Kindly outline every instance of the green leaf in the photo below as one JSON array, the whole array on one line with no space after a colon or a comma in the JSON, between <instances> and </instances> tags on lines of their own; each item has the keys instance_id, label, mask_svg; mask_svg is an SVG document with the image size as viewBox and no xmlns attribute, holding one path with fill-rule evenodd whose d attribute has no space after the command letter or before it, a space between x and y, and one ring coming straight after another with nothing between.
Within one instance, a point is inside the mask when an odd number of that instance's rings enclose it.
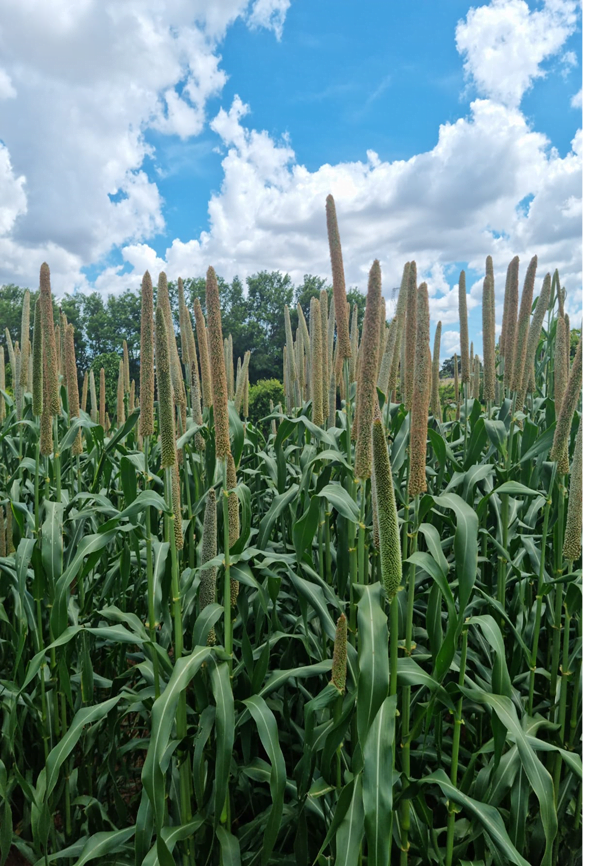
<instances>
[{"instance_id":1,"label":"green leaf","mask_svg":"<svg viewBox=\"0 0 589 867\"><path fill-rule=\"evenodd\" d=\"M358 774L346 787L351 789L348 809L337 830L336 837L336 854L335 865L358 865L364 829L364 818L363 797L362 774Z\"/></svg>"},{"instance_id":2,"label":"green leaf","mask_svg":"<svg viewBox=\"0 0 589 867\"><path fill-rule=\"evenodd\" d=\"M231 760L234 740L235 720L234 702L230 679L228 664L224 662L217 662L210 670L211 684L215 701L216 712L215 723L216 757L215 766L215 821L218 825L227 798Z\"/></svg>"},{"instance_id":3,"label":"green leaf","mask_svg":"<svg viewBox=\"0 0 589 867\"><path fill-rule=\"evenodd\" d=\"M364 760L363 800L368 851L368 863L383 865L390 865L393 811L393 748L395 733L396 696L389 696L382 702L369 730L363 747Z\"/></svg>"},{"instance_id":4,"label":"green leaf","mask_svg":"<svg viewBox=\"0 0 589 867\"><path fill-rule=\"evenodd\" d=\"M437 771L419 780L419 785L430 784L435 784L439 785L445 796L461 806L470 814L473 819L479 822L505 857L512 863L524 867L530 867L529 862L524 859L511 842L500 814L496 808L472 799L453 786L447 774L442 770Z\"/></svg>"},{"instance_id":5,"label":"green leaf","mask_svg":"<svg viewBox=\"0 0 589 867\"><path fill-rule=\"evenodd\" d=\"M355 591L361 594L357 610L358 621L359 651L358 660L359 668L357 726L360 745L364 747L369 730L381 704L387 696L389 683L387 618L381 606L382 593L380 583L365 586L354 585Z\"/></svg>"},{"instance_id":6,"label":"green leaf","mask_svg":"<svg viewBox=\"0 0 589 867\"><path fill-rule=\"evenodd\" d=\"M86 842L78 860L75 865L86 865L91 859L101 858L105 855L109 855L114 852L134 834L135 830L135 825L117 831L101 832L93 834Z\"/></svg>"},{"instance_id":7,"label":"green leaf","mask_svg":"<svg viewBox=\"0 0 589 867\"><path fill-rule=\"evenodd\" d=\"M332 483L324 486L317 496L327 499L332 506L349 521L356 522L359 520L359 507L352 499L347 491L338 483Z\"/></svg>"},{"instance_id":8,"label":"green leaf","mask_svg":"<svg viewBox=\"0 0 589 867\"><path fill-rule=\"evenodd\" d=\"M459 588L460 610L461 617L467 605L476 579L477 563L477 546L478 520L476 512L455 494L450 493L437 497L433 497L434 501L438 507L451 509L456 514L456 529L454 549L455 553L455 570Z\"/></svg>"},{"instance_id":9,"label":"green leaf","mask_svg":"<svg viewBox=\"0 0 589 867\"><path fill-rule=\"evenodd\" d=\"M272 769L270 784L272 807L265 827L263 847L260 859L262 864L267 864L278 836L280 828L286 783L286 767L284 757L280 747L276 719L261 696L257 695L245 700L244 703L250 712L256 724L261 741L270 761Z\"/></svg>"},{"instance_id":10,"label":"green leaf","mask_svg":"<svg viewBox=\"0 0 589 867\"><path fill-rule=\"evenodd\" d=\"M171 758L168 747L176 709L180 695L205 661L209 660L214 654L213 648L196 646L190 656L176 660L171 677L165 689L153 705L151 735L141 778L153 808L155 825L157 833L163 827L166 813L165 801L166 797L165 774Z\"/></svg>"}]
</instances>

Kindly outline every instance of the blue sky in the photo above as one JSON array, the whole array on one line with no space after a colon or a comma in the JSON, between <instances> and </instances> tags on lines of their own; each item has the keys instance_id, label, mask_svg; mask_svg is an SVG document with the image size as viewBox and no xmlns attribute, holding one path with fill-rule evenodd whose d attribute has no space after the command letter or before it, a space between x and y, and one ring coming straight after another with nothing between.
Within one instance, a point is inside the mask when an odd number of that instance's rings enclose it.
<instances>
[{"instance_id":1,"label":"blue sky","mask_svg":"<svg viewBox=\"0 0 589 867\"><path fill-rule=\"evenodd\" d=\"M326 192L334 192L340 220L348 282L363 287L372 257L382 259L385 290L397 285L405 259L416 258L419 274L430 286L433 324L442 317L448 353L457 333L457 276L466 267L475 346L479 344L481 277L487 252L494 256L499 316L506 263L517 253L524 269L534 252L540 257L538 276L558 266L570 289L571 313L580 317L580 124L581 52L580 7L576 0L494 0L482 4L457 0L359 4L356 0L221 0L213 5L197 0L169 0L163 13L156 0L94 0L75 8L64 0L27 0L39 13L32 18L17 0L7 0L0 10L0 235L0 280L34 284L43 257L51 264L57 291L119 291L138 282L143 269L166 269L170 278L202 273L210 262L225 276L246 275L263 267L291 272L296 282L307 272L330 276L323 213ZM30 50L41 35L43 51Z\"/></svg>"}]
</instances>

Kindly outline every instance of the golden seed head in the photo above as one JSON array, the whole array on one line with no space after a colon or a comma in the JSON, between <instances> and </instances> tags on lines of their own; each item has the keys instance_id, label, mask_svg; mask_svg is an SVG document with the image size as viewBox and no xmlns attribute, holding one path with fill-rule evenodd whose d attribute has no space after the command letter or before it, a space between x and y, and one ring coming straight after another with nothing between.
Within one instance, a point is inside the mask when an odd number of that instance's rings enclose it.
<instances>
[{"instance_id":1,"label":"golden seed head","mask_svg":"<svg viewBox=\"0 0 589 867\"><path fill-rule=\"evenodd\" d=\"M209 407L213 405L210 364L207 333L206 325L199 299L197 297L194 302L194 308L198 348L198 352L200 363L200 371L202 383L203 403L205 407Z\"/></svg>"},{"instance_id":2,"label":"golden seed head","mask_svg":"<svg viewBox=\"0 0 589 867\"><path fill-rule=\"evenodd\" d=\"M440 350L442 327L442 322L438 321L435 334L434 343L434 350L432 362L432 382L431 401L432 414L439 418L441 415L441 410L439 388L439 372Z\"/></svg>"},{"instance_id":3,"label":"golden seed head","mask_svg":"<svg viewBox=\"0 0 589 867\"><path fill-rule=\"evenodd\" d=\"M377 386L384 395L388 397L390 393L389 388L389 384L391 380L391 374L397 329L397 318L394 317L388 330L384 351L382 355L377 383Z\"/></svg>"},{"instance_id":4,"label":"golden seed head","mask_svg":"<svg viewBox=\"0 0 589 867\"><path fill-rule=\"evenodd\" d=\"M576 436L574 456L571 470L566 529L562 553L564 560L576 561L581 556L582 536L582 502L583 490L582 467L582 418Z\"/></svg>"},{"instance_id":5,"label":"golden seed head","mask_svg":"<svg viewBox=\"0 0 589 867\"><path fill-rule=\"evenodd\" d=\"M21 368L20 383L23 389L27 388L28 380L28 361L30 353L30 293L28 289L24 292L21 322Z\"/></svg>"},{"instance_id":6,"label":"golden seed head","mask_svg":"<svg viewBox=\"0 0 589 867\"><path fill-rule=\"evenodd\" d=\"M210 488L207 494L203 524L201 561L203 565L217 556L217 510L215 488ZM216 602L217 596L217 566L201 570L201 580L199 590L199 599L200 611L208 605ZM209 643L214 644L215 640L214 629L209 637Z\"/></svg>"},{"instance_id":7,"label":"golden seed head","mask_svg":"<svg viewBox=\"0 0 589 867\"><path fill-rule=\"evenodd\" d=\"M87 403L88 387L88 371L85 371L84 374L82 386L82 394L80 403L80 407L82 411L86 412Z\"/></svg>"},{"instance_id":8,"label":"golden seed head","mask_svg":"<svg viewBox=\"0 0 589 867\"><path fill-rule=\"evenodd\" d=\"M35 305L35 312L33 338L33 350L32 354L33 360L33 413L36 417L40 416L43 410L43 346L42 323L41 298L38 298Z\"/></svg>"},{"instance_id":9,"label":"golden seed head","mask_svg":"<svg viewBox=\"0 0 589 867\"><path fill-rule=\"evenodd\" d=\"M378 412L372 426L372 435L374 466L374 476L376 499L382 579L386 595L389 601L396 595L402 580L402 564L397 509L386 438L380 414Z\"/></svg>"},{"instance_id":10,"label":"golden seed head","mask_svg":"<svg viewBox=\"0 0 589 867\"><path fill-rule=\"evenodd\" d=\"M495 317L494 286L492 278L488 272L483 281L483 346L484 380L484 396L487 401L494 400L495 392Z\"/></svg>"},{"instance_id":11,"label":"golden seed head","mask_svg":"<svg viewBox=\"0 0 589 867\"><path fill-rule=\"evenodd\" d=\"M558 471L564 475L569 469L568 448L573 416L579 399L582 383L582 336L578 343L573 364L558 418L551 453L551 460L558 462Z\"/></svg>"},{"instance_id":12,"label":"golden seed head","mask_svg":"<svg viewBox=\"0 0 589 867\"><path fill-rule=\"evenodd\" d=\"M159 429L161 440L161 460L162 468L173 467L176 463L176 443L173 400L168 339L168 332L165 320L164 312L159 305L156 310L155 341L155 349L158 395L159 409Z\"/></svg>"},{"instance_id":13,"label":"golden seed head","mask_svg":"<svg viewBox=\"0 0 589 867\"><path fill-rule=\"evenodd\" d=\"M379 260L374 260L369 275L366 308L363 329L361 353L361 362L356 397L357 437L355 464L355 476L360 479L369 479L371 474L372 424L377 376L378 352L380 329L381 270Z\"/></svg>"},{"instance_id":14,"label":"golden seed head","mask_svg":"<svg viewBox=\"0 0 589 867\"><path fill-rule=\"evenodd\" d=\"M427 490L426 477L426 461L428 418L428 411L431 392L431 358L429 346L429 302L427 284L422 282L417 291L417 330L415 346L415 356L414 379L411 415L410 444L410 471L408 485L408 495L412 498Z\"/></svg>"},{"instance_id":15,"label":"golden seed head","mask_svg":"<svg viewBox=\"0 0 589 867\"><path fill-rule=\"evenodd\" d=\"M343 696L346 688L347 662L347 620L345 614L342 613L337 620L334 644L331 682Z\"/></svg>"},{"instance_id":16,"label":"golden seed head","mask_svg":"<svg viewBox=\"0 0 589 867\"><path fill-rule=\"evenodd\" d=\"M49 379L47 373L48 362L46 354L44 355L43 362L43 407L41 415L40 428L40 451L43 456L49 456L53 451L53 443L52 418L50 406L51 397L49 393Z\"/></svg>"},{"instance_id":17,"label":"golden seed head","mask_svg":"<svg viewBox=\"0 0 589 867\"><path fill-rule=\"evenodd\" d=\"M60 403L58 377L58 364L53 315L49 266L43 262L40 271L40 294L42 317L44 354L48 362L44 369L47 380L47 388L44 394L49 412L54 415L60 412Z\"/></svg>"},{"instance_id":18,"label":"golden seed head","mask_svg":"<svg viewBox=\"0 0 589 867\"><path fill-rule=\"evenodd\" d=\"M66 379L70 419L79 417L80 413L78 383L78 378L75 354L74 337L74 325L68 324L65 330L65 359ZM78 455L82 453L83 449L83 444L81 431L79 428L72 447L72 455Z\"/></svg>"},{"instance_id":19,"label":"golden seed head","mask_svg":"<svg viewBox=\"0 0 589 867\"><path fill-rule=\"evenodd\" d=\"M543 321L549 306L551 289L551 277L548 272L545 276L529 330L527 347L526 352L526 370L524 374L524 387L527 383L528 388L533 392L535 389L535 357L542 330Z\"/></svg>"},{"instance_id":20,"label":"golden seed head","mask_svg":"<svg viewBox=\"0 0 589 867\"><path fill-rule=\"evenodd\" d=\"M559 316L557 321L556 332L554 362L554 396L555 408L557 415L560 413L562 403L568 380L570 362L566 323L564 317Z\"/></svg>"},{"instance_id":21,"label":"golden seed head","mask_svg":"<svg viewBox=\"0 0 589 867\"><path fill-rule=\"evenodd\" d=\"M310 306L311 314L312 350L311 356L312 362L312 419L314 424L321 426L324 420L323 411L323 357L321 311L319 299L312 297Z\"/></svg>"},{"instance_id":22,"label":"golden seed head","mask_svg":"<svg viewBox=\"0 0 589 867\"><path fill-rule=\"evenodd\" d=\"M125 421L124 390L124 382L125 378L124 369L124 362L122 359L119 363L119 370L117 388L117 425L122 426Z\"/></svg>"},{"instance_id":23,"label":"golden seed head","mask_svg":"<svg viewBox=\"0 0 589 867\"><path fill-rule=\"evenodd\" d=\"M513 362L513 389L519 391L525 388L527 384L524 379L526 366L526 354L531 310L533 299L533 293L537 264L537 256L534 256L529 264L524 283L521 300L518 322L516 347ZM486 368L486 357L484 363Z\"/></svg>"},{"instance_id":24,"label":"golden seed head","mask_svg":"<svg viewBox=\"0 0 589 867\"><path fill-rule=\"evenodd\" d=\"M227 383L224 354L220 304L217 278L213 268L209 267L207 271L206 284L206 301L207 307L211 378L213 393L213 400L216 446L216 454L219 459L229 455L231 451L229 433Z\"/></svg>"},{"instance_id":25,"label":"golden seed head","mask_svg":"<svg viewBox=\"0 0 589 867\"><path fill-rule=\"evenodd\" d=\"M406 408L411 409L412 405L414 372L416 355L416 337L418 324L417 319L417 297L416 264L413 260L409 268L407 288L407 295L404 336L405 342L404 373L404 382L403 397Z\"/></svg>"},{"instance_id":26,"label":"golden seed head","mask_svg":"<svg viewBox=\"0 0 589 867\"><path fill-rule=\"evenodd\" d=\"M342 358L350 358L352 354L348 326L347 302L342 252L334 199L332 195L328 195L326 201L327 228L332 270L333 292L338 339L339 351Z\"/></svg>"},{"instance_id":27,"label":"golden seed head","mask_svg":"<svg viewBox=\"0 0 589 867\"><path fill-rule=\"evenodd\" d=\"M98 413L98 406L94 373L91 367L89 375L89 387L91 402L91 412L90 410L91 420L95 423L97 423L99 418Z\"/></svg>"},{"instance_id":28,"label":"golden seed head","mask_svg":"<svg viewBox=\"0 0 589 867\"><path fill-rule=\"evenodd\" d=\"M141 282L141 364L139 372L139 404L140 408L139 423L139 435L149 437L153 434L153 393L154 383L153 360L153 287L150 272L146 271Z\"/></svg>"},{"instance_id":29,"label":"golden seed head","mask_svg":"<svg viewBox=\"0 0 589 867\"><path fill-rule=\"evenodd\" d=\"M107 428L106 417L106 394L105 371L103 367L100 369L99 382L100 393L99 398L100 402L99 409L99 424L103 427L106 433Z\"/></svg>"}]
</instances>

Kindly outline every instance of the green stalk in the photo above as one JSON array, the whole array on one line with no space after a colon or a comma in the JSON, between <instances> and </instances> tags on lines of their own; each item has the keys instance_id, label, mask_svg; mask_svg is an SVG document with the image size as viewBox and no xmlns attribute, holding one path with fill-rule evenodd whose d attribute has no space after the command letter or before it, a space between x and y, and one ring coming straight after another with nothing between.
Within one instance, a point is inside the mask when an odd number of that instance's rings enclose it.
<instances>
[{"instance_id":1,"label":"green stalk","mask_svg":"<svg viewBox=\"0 0 589 867\"><path fill-rule=\"evenodd\" d=\"M358 537L358 583L362 585L366 583L365 578L365 524L366 502L366 479L360 479L360 509Z\"/></svg>"},{"instance_id":2,"label":"green stalk","mask_svg":"<svg viewBox=\"0 0 589 867\"><path fill-rule=\"evenodd\" d=\"M389 608L389 664L390 678L389 695L393 696L397 694L398 647L398 599L396 593L391 600ZM393 751L393 764L395 757L395 751Z\"/></svg>"},{"instance_id":3,"label":"green stalk","mask_svg":"<svg viewBox=\"0 0 589 867\"><path fill-rule=\"evenodd\" d=\"M570 727L568 741L569 749L574 745L578 723L578 715L580 692L581 670L581 663L580 660L577 664L575 673L571 708ZM577 633L580 640L582 636L582 615L579 611Z\"/></svg>"},{"instance_id":4,"label":"green stalk","mask_svg":"<svg viewBox=\"0 0 589 867\"><path fill-rule=\"evenodd\" d=\"M530 664L530 674L528 708L528 713L531 717L533 713L534 686L537 656L539 641L541 621L542 602L544 586L544 577L546 554L546 548L550 514L552 490L553 488L554 476L552 476L544 508L544 516L540 565L538 580L538 586L536 598L536 608L533 641Z\"/></svg>"},{"instance_id":5,"label":"green stalk","mask_svg":"<svg viewBox=\"0 0 589 867\"><path fill-rule=\"evenodd\" d=\"M153 560L151 530L151 519L150 506L145 509L146 562L148 595L148 608L149 632L152 645L152 659L154 675L154 687L155 697L156 699L160 696L159 666L156 647L155 646L157 642L155 616ZM144 442L145 482L145 490L148 491L149 479L149 439L146 435Z\"/></svg>"},{"instance_id":6,"label":"green stalk","mask_svg":"<svg viewBox=\"0 0 589 867\"><path fill-rule=\"evenodd\" d=\"M560 657L560 638L562 614L563 584L558 582L555 591L554 616L554 627L552 649L552 659L550 689L551 705L551 717L556 715L555 699ZM564 535L564 481L561 475L558 481L558 510L557 521L554 532L554 553L555 565L554 574L555 580L562 577L562 550Z\"/></svg>"},{"instance_id":7,"label":"green stalk","mask_svg":"<svg viewBox=\"0 0 589 867\"><path fill-rule=\"evenodd\" d=\"M174 534L174 517L171 513L166 519L167 531L166 536L170 546L171 558L171 582L172 610L174 625L174 655L176 661L181 660L183 653L183 633L177 553ZM179 755L181 816L183 824L189 822L191 817L190 796L190 769L185 755ZM179 740L183 740L187 733L186 693L184 689L180 695L176 715L176 727ZM165 483L166 501L168 508L172 513L173 506L172 486L173 482L172 477L173 467L166 467L165 472Z\"/></svg>"},{"instance_id":8,"label":"green stalk","mask_svg":"<svg viewBox=\"0 0 589 867\"><path fill-rule=\"evenodd\" d=\"M563 650L560 689L558 708L559 738L561 745L564 746L565 740L565 734L567 702L566 703L568 679L571 673L568 669L569 663L569 649L571 616L569 615L566 601L564 605L565 621L563 643ZM563 758L561 754L557 752L553 778L554 782L554 795L556 804L558 804L560 782Z\"/></svg>"},{"instance_id":9,"label":"green stalk","mask_svg":"<svg viewBox=\"0 0 589 867\"><path fill-rule=\"evenodd\" d=\"M56 488L56 498L57 502L61 502L61 474L59 446L58 418L57 414L54 419L54 464Z\"/></svg>"},{"instance_id":10,"label":"green stalk","mask_svg":"<svg viewBox=\"0 0 589 867\"><path fill-rule=\"evenodd\" d=\"M411 686L404 686L402 693L402 729L401 762L402 772L405 779L404 788L408 788L410 773L410 712ZM406 657L410 657L412 650L413 612L416 566L412 563L410 567L407 594L405 652ZM401 865L408 865L410 818L410 804L408 798L404 798L400 805L401 846ZM411 555L417 550L418 532L417 527L419 508L419 496L416 496L414 502L414 527L411 536Z\"/></svg>"},{"instance_id":11,"label":"green stalk","mask_svg":"<svg viewBox=\"0 0 589 867\"><path fill-rule=\"evenodd\" d=\"M461 694L457 702L454 718L454 724L451 766L451 781L455 788L457 784L461 724L463 726L462 713L463 698ZM449 800L448 809L446 862L447 867L453 867L453 854L456 808L453 802ZM462 633L462 643L459 679L458 684L460 688L464 685L467 657L467 625L466 623Z\"/></svg>"},{"instance_id":12,"label":"green stalk","mask_svg":"<svg viewBox=\"0 0 589 867\"><path fill-rule=\"evenodd\" d=\"M508 552L508 531L509 509L509 494L501 494L501 542L504 549ZM502 607L505 607L507 561L504 557L500 557L497 590L497 598ZM508 479L511 466L511 453L514 423L512 418L510 424L510 428L505 463L506 475Z\"/></svg>"},{"instance_id":13,"label":"green stalk","mask_svg":"<svg viewBox=\"0 0 589 867\"><path fill-rule=\"evenodd\" d=\"M227 459L226 456L223 460L223 495L222 499L223 517L224 561L224 594L223 598L224 612L224 638L225 650L228 655L232 657L233 651L232 619L231 608L231 587L230 564L229 526L228 499L229 493L227 487ZM232 668L232 661L229 661L229 667Z\"/></svg>"},{"instance_id":14,"label":"green stalk","mask_svg":"<svg viewBox=\"0 0 589 867\"><path fill-rule=\"evenodd\" d=\"M330 527L330 516L328 510L325 508L324 515L325 550L325 572L328 582L330 582L332 578L332 559L331 550Z\"/></svg>"}]
</instances>

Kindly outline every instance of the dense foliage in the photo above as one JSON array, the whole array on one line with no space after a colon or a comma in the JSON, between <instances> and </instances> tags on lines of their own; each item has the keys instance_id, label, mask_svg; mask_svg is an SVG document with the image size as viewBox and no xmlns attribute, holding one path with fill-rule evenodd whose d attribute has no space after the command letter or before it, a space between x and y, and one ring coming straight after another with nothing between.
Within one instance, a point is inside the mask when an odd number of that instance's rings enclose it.
<instances>
[{"instance_id":1,"label":"dense foliage","mask_svg":"<svg viewBox=\"0 0 589 867\"><path fill-rule=\"evenodd\" d=\"M284 330L293 290L265 275L248 295L257 306L260 341L285 340L285 381L248 386L247 363L225 294L235 290L214 278L184 284L187 301L194 291L208 308L206 348L184 324L179 362L166 276L160 274L155 321L150 275L133 310L143 334L128 339L131 356L143 352L140 408L123 359L110 428L85 397L79 410L73 334L63 318L60 326L70 340L59 360L59 394L53 393L47 360L55 350L47 267L32 342L31 378L16 378L28 327L13 350L15 378L2 389L0 488L0 852L2 863L103 864L581 864L581 789L580 350L571 370L558 276L548 280L547 313L529 339L530 380L514 391L506 341L486 359L488 377L462 375L458 392L431 393L427 286L411 283L416 267L407 265L397 315L407 309L407 327L383 320L378 262L372 266L363 332L350 329L350 356L339 356L346 299L312 301L295 337ZM107 359L118 338L89 337L85 318L82 341ZM339 235L329 228L337 293ZM273 282L273 319L263 319L267 282ZM158 402L152 427L154 328ZM258 423L279 396L282 404L265 424ZM486 304L492 287L492 263L487 262ZM44 376L43 409L37 404L39 376ZM529 310L519 319L528 336Z\"/></svg>"}]
</instances>

